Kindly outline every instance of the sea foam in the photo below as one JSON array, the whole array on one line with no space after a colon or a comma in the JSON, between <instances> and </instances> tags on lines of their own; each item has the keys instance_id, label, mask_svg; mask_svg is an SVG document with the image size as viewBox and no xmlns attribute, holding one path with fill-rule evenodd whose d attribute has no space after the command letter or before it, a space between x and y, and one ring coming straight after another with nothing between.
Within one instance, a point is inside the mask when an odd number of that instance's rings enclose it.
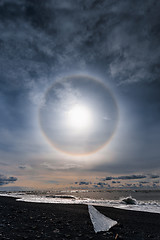
<instances>
[{"instance_id":1,"label":"sea foam","mask_svg":"<svg viewBox=\"0 0 160 240\"><path fill-rule=\"evenodd\" d=\"M96 199L86 198L80 198L69 195L65 196L66 195L60 195L48 196L50 195L42 196L34 194L16 193L0 193L0 196L15 197L17 201L31 202L44 203L49 203L70 204L85 204L89 205L102 206L118 208L126 210L143 211L143 212L158 213L160 214L160 202L156 201L138 201L130 196L126 198L122 198L118 200L107 200L99 199L101 200Z\"/></svg>"}]
</instances>

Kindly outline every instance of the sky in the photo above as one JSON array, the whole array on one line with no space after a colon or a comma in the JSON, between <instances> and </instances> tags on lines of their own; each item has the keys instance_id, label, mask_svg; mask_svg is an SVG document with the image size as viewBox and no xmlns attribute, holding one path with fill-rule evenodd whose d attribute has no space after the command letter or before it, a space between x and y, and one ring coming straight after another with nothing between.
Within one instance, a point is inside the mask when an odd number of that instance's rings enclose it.
<instances>
[{"instance_id":1,"label":"sky","mask_svg":"<svg viewBox=\"0 0 160 240\"><path fill-rule=\"evenodd\" d=\"M0 0L0 7L0 190L7 189L58 189L91 188L95 189L122 188L155 188L160 187L160 93L160 14L160 2L145 0L128 1L100 0L45 0Z\"/></svg>"}]
</instances>

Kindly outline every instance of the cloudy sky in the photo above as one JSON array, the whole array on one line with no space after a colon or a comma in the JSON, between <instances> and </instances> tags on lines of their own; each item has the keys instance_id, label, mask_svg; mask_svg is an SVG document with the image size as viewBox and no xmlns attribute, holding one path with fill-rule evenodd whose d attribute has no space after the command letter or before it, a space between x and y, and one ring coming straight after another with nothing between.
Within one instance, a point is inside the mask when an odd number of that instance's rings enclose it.
<instances>
[{"instance_id":1,"label":"cloudy sky","mask_svg":"<svg viewBox=\"0 0 160 240\"><path fill-rule=\"evenodd\" d=\"M44 1L28 0L0 0L0 7L0 185L0 189L8 187L40 188L83 187L101 188L120 187L140 187L149 186L154 187L159 186L160 164L160 79L160 1L145 1L139 0L135 1L91 0L48 0ZM115 100L118 114L116 128L112 137L103 148L91 154L73 155L57 150L46 138L39 120L40 111L46 103L46 92L58 81L72 75L77 76L86 76L101 82L107 88ZM59 98L65 102L65 94L60 94ZM93 141L100 141L99 137L93 137ZM109 120L104 114L102 119ZM72 97L74 91L71 87Z\"/></svg>"}]
</instances>

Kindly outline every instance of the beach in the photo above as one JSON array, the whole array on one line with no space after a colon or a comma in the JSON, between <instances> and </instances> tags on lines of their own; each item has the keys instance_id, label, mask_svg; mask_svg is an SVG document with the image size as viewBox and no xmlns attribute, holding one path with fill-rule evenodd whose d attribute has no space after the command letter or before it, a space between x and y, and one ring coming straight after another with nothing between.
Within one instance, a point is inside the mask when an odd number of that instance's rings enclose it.
<instances>
[{"instance_id":1,"label":"beach","mask_svg":"<svg viewBox=\"0 0 160 240\"><path fill-rule=\"evenodd\" d=\"M151 239L156 240L160 239L160 214L143 212L125 210L107 207L96 206L96 209L106 216L118 222L118 224L113 227L107 232L101 232L95 233L88 212L88 206L79 204L62 204L40 203L34 203L18 201L14 198L8 197L0 197L0 239L4 240L26 239L33 240L44 239L78 239L84 240L89 239L113 239L140 240Z\"/></svg>"}]
</instances>

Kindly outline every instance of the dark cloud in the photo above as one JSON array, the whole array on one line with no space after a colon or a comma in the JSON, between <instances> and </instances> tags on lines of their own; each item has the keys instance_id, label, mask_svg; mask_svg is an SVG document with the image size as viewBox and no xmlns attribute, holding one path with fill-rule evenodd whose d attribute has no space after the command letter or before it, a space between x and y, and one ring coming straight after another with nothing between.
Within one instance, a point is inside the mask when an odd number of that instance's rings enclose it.
<instances>
[{"instance_id":1,"label":"dark cloud","mask_svg":"<svg viewBox=\"0 0 160 240\"><path fill-rule=\"evenodd\" d=\"M19 166L19 169L23 169L22 170L26 169L26 166Z\"/></svg>"},{"instance_id":2,"label":"dark cloud","mask_svg":"<svg viewBox=\"0 0 160 240\"><path fill-rule=\"evenodd\" d=\"M103 182L98 182L96 185L103 187L103 186L107 185L109 185Z\"/></svg>"},{"instance_id":3,"label":"dark cloud","mask_svg":"<svg viewBox=\"0 0 160 240\"><path fill-rule=\"evenodd\" d=\"M160 186L155 183L153 183L152 187L156 188L160 188L158 187Z\"/></svg>"},{"instance_id":4,"label":"dark cloud","mask_svg":"<svg viewBox=\"0 0 160 240\"><path fill-rule=\"evenodd\" d=\"M106 171L112 174L125 174L147 170L159 169L159 161L160 151L159 147L160 137L160 83L159 79L160 73L160 1L155 1L143 0L129 1L122 1L70 0L48 0L44 1L28 0L0 0L0 9L0 99L1 124L0 129L1 141L0 139L1 151L13 154L22 151L22 143L26 148L26 152L35 152L35 145L29 147L29 140L24 142L29 129L35 137L33 117L37 112L34 107L42 104L45 90L58 78L65 74L69 75L76 71L86 73L90 72L94 75L102 77L106 83L113 87L120 109L120 116L125 124L121 131L122 135L113 151L119 153L115 162L111 161L97 165L92 171ZM107 177L106 180L118 180L112 177ZM55 171L63 168L54 166ZM125 179L142 179L140 178L121 178ZM42 149L38 145L37 149Z\"/></svg>"},{"instance_id":5,"label":"dark cloud","mask_svg":"<svg viewBox=\"0 0 160 240\"><path fill-rule=\"evenodd\" d=\"M112 187L110 185L103 182L100 182L96 183L92 186L95 188L104 188L104 187L108 188Z\"/></svg>"},{"instance_id":6,"label":"dark cloud","mask_svg":"<svg viewBox=\"0 0 160 240\"><path fill-rule=\"evenodd\" d=\"M157 181L152 182L158 184L159 183L158 179Z\"/></svg>"},{"instance_id":7,"label":"dark cloud","mask_svg":"<svg viewBox=\"0 0 160 240\"><path fill-rule=\"evenodd\" d=\"M112 181L113 184L117 183L115 182L117 181Z\"/></svg>"},{"instance_id":8,"label":"dark cloud","mask_svg":"<svg viewBox=\"0 0 160 240\"><path fill-rule=\"evenodd\" d=\"M0 184L1 186L4 185L8 184L13 183L18 180L17 179L16 177L8 177L1 175L0 176Z\"/></svg>"},{"instance_id":9,"label":"dark cloud","mask_svg":"<svg viewBox=\"0 0 160 240\"><path fill-rule=\"evenodd\" d=\"M146 184L150 182L146 181L141 181L138 183L142 184Z\"/></svg>"},{"instance_id":10,"label":"dark cloud","mask_svg":"<svg viewBox=\"0 0 160 240\"><path fill-rule=\"evenodd\" d=\"M157 178L159 178L160 176L158 175L151 175L150 177L154 179Z\"/></svg>"},{"instance_id":11,"label":"dark cloud","mask_svg":"<svg viewBox=\"0 0 160 240\"><path fill-rule=\"evenodd\" d=\"M106 181L114 179L127 180L142 179L148 177L144 175L126 175L128 176L124 176L112 177L107 177L102 180ZM115 181L114 182L115 184Z\"/></svg>"},{"instance_id":12,"label":"dark cloud","mask_svg":"<svg viewBox=\"0 0 160 240\"><path fill-rule=\"evenodd\" d=\"M114 178L112 177L107 177L103 180L112 180Z\"/></svg>"},{"instance_id":13,"label":"dark cloud","mask_svg":"<svg viewBox=\"0 0 160 240\"><path fill-rule=\"evenodd\" d=\"M60 70L68 70L74 62L74 68L78 67L83 68L87 65L95 65L103 67L112 80L122 83L132 83L144 81L158 81L159 77L159 37L159 23L160 18L159 13L160 3L147 1L137 1L133 4L125 1L118 2L108 1L102 1L99 3L88 1L69 1L61 3L49 0L40 2L34 1L2 1L0 7L1 25L0 23L1 37L1 58L3 78L7 80L7 84L17 88L23 81L26 88L33 87L37 80L42 84L40 76L47 77L50 72L56 72ZM5 63L9 71L6 73ZM13 83L8 84L11 77Z\"/></svg>"},{"instance_id":14,"label":"dark cloud","mask_svg":"<svg viewBox=\"0 0 160 240\"><path fill-rule=\"evenodd\" d=\"M75 182L75 184L84 185L88 185L93 183L85 181L81 181L79 182Z\"/></svg>"},{"instance_id":15,"label":"dark cloud","mask_svg":"<svg viewBox=\"0 0 160 240\"><path fill-rule=\"evenodd\" d=\"M127 180L134 179L139 179L146 178L146 176L144 175L130 175L126 176L120 176L116 178L119 179L124 180L127 179Z\"/></svg>"},{"instance_id":16,"label":"dark cloud","mask_svg":"<svg viewBox=\"0 0 160 240\"><path fill-rule=\"evenodd\" d=\"M131 187L133 185L131 184L126 184L127 187Z\"/></svg>"}]
</instances>

